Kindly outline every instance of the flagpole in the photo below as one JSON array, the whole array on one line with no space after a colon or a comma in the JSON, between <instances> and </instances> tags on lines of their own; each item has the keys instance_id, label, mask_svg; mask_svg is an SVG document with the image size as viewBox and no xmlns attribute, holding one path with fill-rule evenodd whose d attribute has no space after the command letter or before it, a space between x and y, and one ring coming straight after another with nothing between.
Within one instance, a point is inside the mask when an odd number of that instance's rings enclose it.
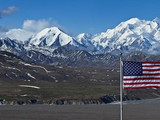
<instances>
[{"instance_id":1,"label":"flagpole","mask_svg":"<svg viewBox=\"0 0 160 120\"><path fill-rule=\"evenodd\" d=\"M123 92L122 90L123 88L122 73L122 53L120 53L120 120L123 120L123 97L122 99L123 95L122 96Z\"/></svg>"}]
</instances>

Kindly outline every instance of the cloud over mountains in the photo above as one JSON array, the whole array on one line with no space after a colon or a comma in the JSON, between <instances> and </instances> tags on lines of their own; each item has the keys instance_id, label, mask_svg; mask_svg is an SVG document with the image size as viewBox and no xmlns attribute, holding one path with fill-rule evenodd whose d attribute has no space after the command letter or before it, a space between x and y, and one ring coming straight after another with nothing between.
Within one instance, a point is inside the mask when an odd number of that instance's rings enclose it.
<instances>
[{"instance_id":1,"label":"cloud over mountains","mask_svg":"<svg viewBox=\"0 0 160 120\"><path fill-rule=\"evenodd\" d=\"M41 19L39 20L35 21L37 20L25 20L22 27L24 27L22 29L32 32L38 32L44 29L44 28L51 27L52 26L50 20Z\"/></svg>"},{"instance_id":2,"label":"cloud over mountains","mask_svg":"<svg viewBox=\"0 0 160 120\"><path fill-rule=\"evenodd\" d=\"M18 10L18 8L14 6L9 6L11 7L4 8L0 10L0 18L2 18L6 16L8 16L14 13Z\"/></svg>"},{"instance_id":3,"label":"cloud over mountains","mask_svg":"<svg viewBox=\"0 0 160 120\"><path fill-rule=\"evenodd\" d=\"M53 26L52 22L49 18L49 20L43 19L39 19L41 20L25 20L23 23L22 28L17 28L4 31L2 32L4 32L0 37L8 37L12 39L16 39L21 41L25 41L26 40L34 34L44 29L44 28L51 27ZM0 28L0 33L1 31L1 26ZM3 29L5 30L4 27Z\"/></svg>"},{"instance_id":4,"label":"cloud over mountains","mask_svg":"<svg viewBox=\"0 0 160 120\"><path fill-rule=\"evenodd\" d=\"M53 27L53 26L57 27L61 29L67 33L70 31L68 30L63 26L59 24L58 23L57 21L52 19L52 18L49 19L44 19L34 20L30 19L24 20L24 21L21 27L17 28L8 29L8 28L3 25L0 25L0 37L3 38L8 37L12 39L16 39L20 41L24 41L28 39L33 35L37 33L46 28ZM10 6L2 9L0 9L0 19L4 19L3 18L11 15L19 10L20 9L14 6Z\"/></svg>"},{"instance_id":5,"label":"cloud over mountains","mask_svg":"<svg viewBox=\"0 0 160 120\"><path fill-rule=\"evenodd\" d=\"M8 37L12 39L15 39L23 41L28 39L32 35L44 29L44 28L51 27L52 27L52 22L54 22L50 19L46 20L47 19L33 20L29 20L29 19L24 21L22 27L20 28L16 28L8 30L9 29L3 26L0 26L0 37ZM9 16L18 11L18 8L14 6L9 6L11 7L5 7L7 8L0 9L0 19L3 19L4 17Z\"/></svg>"}]
</instances>

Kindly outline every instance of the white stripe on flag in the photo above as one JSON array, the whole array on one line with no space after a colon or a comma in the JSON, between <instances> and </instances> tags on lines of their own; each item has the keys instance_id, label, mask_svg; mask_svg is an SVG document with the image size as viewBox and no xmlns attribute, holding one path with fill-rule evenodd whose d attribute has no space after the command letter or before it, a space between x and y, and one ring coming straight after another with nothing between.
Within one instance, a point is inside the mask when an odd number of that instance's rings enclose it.
<instances>
[{"instance_id":1,"label":"white stripe on flag","mask_svg":"<svg viewBox=\"0 0 160 120\"><path fill-rule=\"evenodd\" d=\"M123 83L135 83L148 82L160 82L160 80L141 80L129 81L125 81L124 79Z\"/></svg>"},{"instance_id":2,"label":"white stripe on flag","mask_svg":"<svg viewBox=\"0 0 160 120\"><path fill-rule=\"evenodd\" d=\"M156 75L158 76L123 76L124 79L130 78L134 78L132 79L137 78L160 78L160 75Z\"/></svg>"},{"instance_id":3,"label":"white stripe on flag","mask_svg":"<svg viewBox=\"0 0 160 120\"><path fill-rule=\"evenodd\" d=\"M138 85L124 85L124 87L141 87L148 86L146 87L152 86L156 86L160 87L160 84L142 84Z\"/></svg>"},{"instance_id":4,"label":"white stripe on flag","mask_svg":"<svg viewBox=\"0 0 160 120\"><path fill-rule=\"evenodd\" d=\"M152 69L150 70L155 69L160 69L160 67L142 67L142 69Z\"/></svg>"}]
</instances>

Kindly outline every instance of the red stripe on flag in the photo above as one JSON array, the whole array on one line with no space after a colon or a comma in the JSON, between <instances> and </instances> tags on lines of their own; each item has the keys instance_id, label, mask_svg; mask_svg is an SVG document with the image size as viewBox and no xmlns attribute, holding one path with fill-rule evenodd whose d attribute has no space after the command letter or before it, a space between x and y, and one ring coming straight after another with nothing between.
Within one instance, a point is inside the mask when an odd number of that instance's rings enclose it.
<instances>
[{"instance_id":1,"label":"red stripe on flag","mask_svg":"<svg viewBox=\"0 0 160 120\"><path fill-rule=\"evenodd\" d=\"M144 86L142 87L124 87L124 89L137 89L150 88L155 88L159 89L160 87L160 86Z\"/></svg>"},{"instance_id":2,"label":"red stripe on flag","mask_svg":"<svg viewBox=\"0 0 160 120\"><path fill-rule=\"evenodd\" d=\"M160 69L143 69L143 71L152 71L150 72L155 71L160 71Z\"/></svg>"},{"instance_id":3,"label":"red stripe on flag","mask_svg":"<svg viewBox=\"0 0 160 120\"><path fill-rule=\"evenodd\" d=\"M126 78L122 79L125 81L129 81L142 80L160 80L160 78L156 78L152 77L154 78Z\"/></svg>"},{"instance_id":4,"label":"red stripe on flag","mask_svg":"<svg viewBox=\"0 0 160 120\"><path fill-rule=\"evenodd\" d=\"M142 64L160 64L160 62L142 62Z\"/></svg>"}]
</instances>

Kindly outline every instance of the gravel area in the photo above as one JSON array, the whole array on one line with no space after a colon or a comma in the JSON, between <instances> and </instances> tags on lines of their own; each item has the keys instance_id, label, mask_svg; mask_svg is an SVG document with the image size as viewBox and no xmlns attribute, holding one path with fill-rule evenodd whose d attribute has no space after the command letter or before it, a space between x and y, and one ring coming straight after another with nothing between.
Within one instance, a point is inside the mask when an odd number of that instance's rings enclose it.
<instances>
[{"instance_id":1,"label":"gravel area","mask_svg":"<svg viewBox=\"0 0 160 120\"><path fill-rule=\"evenodd\" d=\"M108 104L106 105L22 105L24 106L16 105L1 105L0 108L0 120L119 120L119 104ZM160 120L160 114L159 116L160 106L160 102L145 102L142 101L138 103L126 104L123 105L124 109L124 120Z\"/></svg>"}]
</instances>

